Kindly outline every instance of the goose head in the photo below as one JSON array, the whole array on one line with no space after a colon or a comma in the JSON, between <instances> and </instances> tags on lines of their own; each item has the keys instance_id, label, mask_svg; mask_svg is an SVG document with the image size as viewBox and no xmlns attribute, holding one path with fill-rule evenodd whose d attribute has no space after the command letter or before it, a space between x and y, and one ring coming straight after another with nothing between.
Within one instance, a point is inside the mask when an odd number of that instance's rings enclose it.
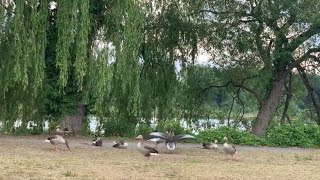
<instances>
[{"instance_id":1,"label":"goose head","mask_svg":"<svg viewBox=\"0 0 320 180\"><path fill-rule=\"evenodd\" d=\"M138 135L135 139L135 140L139 140L142 141L143 140L143 136L142 135Z\"/></svg>"},{"instance_id":2,"label":"goose head","mask_svg":"<svg viewBox=\"0 0 320 180\"><path fill-rule=\"evenodd\" d=\"M228 138L226 137L224 137L224 142L227 143L228 143Z\"/></svg>"}]
</instances>

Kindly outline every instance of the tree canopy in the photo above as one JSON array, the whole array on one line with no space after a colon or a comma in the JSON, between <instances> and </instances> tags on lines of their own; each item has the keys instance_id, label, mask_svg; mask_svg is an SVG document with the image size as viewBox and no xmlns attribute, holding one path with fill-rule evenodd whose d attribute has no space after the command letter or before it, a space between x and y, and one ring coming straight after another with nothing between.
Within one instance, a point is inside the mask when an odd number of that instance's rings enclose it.
<instances>
[{"instance_id":1,"label":"tree canopy","mask_svg":"<svg viewBox=\"0 0 320 180\"><path fill-rule=\"evenodd\" d=\"M101 128L108 133L124 133L125 129L134 129L138 123L146 123L149 127L153 120L182 119L191 124L202 118L243 119L248 113L257 114L252 123L252 133L262 136L274 116L278 115L282 123L286 119L290 122L297 109L311 108L312 119L320 125L320 100L318 83L319 77L319 63L320 3L316 0L285 0L281 1L265 0L194 1L188 0L161 1L123 0L58 0L54 1L42 0L12 0L0 2L0 21L2 26L0 33L0 119L6 129L10 131L17 120L21 120L23 129L32 121L41 130L46 120L56 122L71 114L84 114L78 111L84 106L86 112L99 118ZM208 66L199 65L197 61L201 51L205 52L210 59Z\"/></svg>"}]
</instances>

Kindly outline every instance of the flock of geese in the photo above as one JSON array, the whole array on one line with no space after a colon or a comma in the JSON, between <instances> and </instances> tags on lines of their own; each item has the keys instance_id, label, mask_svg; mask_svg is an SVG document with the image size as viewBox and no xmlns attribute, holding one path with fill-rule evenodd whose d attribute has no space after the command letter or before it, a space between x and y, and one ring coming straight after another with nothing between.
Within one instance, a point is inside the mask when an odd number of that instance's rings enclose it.
<instances>
[{"instance_id":1,"label":"flock of geese","mask_svg":"<svg viewBox=\"0 0 320 180\"><path fill-rule=\"evenodd\" d=\"M195 137L191 135L187 134L174 135L173 133L152 132L148 141L155 142L155 147L144 145L145 138L141 135L137 136L134 140L138 141L137 146L137 150L144 156L148 158L152 155L159 155L159 151L157 150L158 144L164 143L169 151L173 153L176 148L177 141L185 139L195 139ZM71 151L68 141L64 137L68 135L71 132L65 127L62 131L59 126L56 131L57 134L49 137L44 141L51 143L56 151L60 151L57 146L59 144L65 144L67 148ZM225 153L231 156L232 160L234 160L234 156L237 151L235 147L228 143L227 137L224 137L224 143L222 148ZM219 143L215 139L214 143L208 142L203 143L203 148L206 149L218 150L220 148L217 143ZM118 142L114 141L112 147L117 148L125 149L128 147L128 143L122 140ZM92 141L91 145L96 146L103 146L103 140L95 135Z\"/></svg>"}]
</instances>

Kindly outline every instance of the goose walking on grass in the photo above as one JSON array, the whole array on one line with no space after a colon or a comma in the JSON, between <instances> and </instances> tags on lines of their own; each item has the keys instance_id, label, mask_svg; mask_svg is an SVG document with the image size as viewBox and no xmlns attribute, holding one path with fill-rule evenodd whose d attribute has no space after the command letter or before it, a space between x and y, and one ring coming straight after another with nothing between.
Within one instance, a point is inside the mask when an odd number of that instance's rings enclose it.
<instances>
[{"instance_id":1,"label":"goose walking on grass","mask_svg":"<svg viewBox=\"0 0 320 180\"><path fill-rule=\"evenodd\" d=\"M235 147L232 145L228 144L228 140L227 137L224 137L224 140L223 149L226 154L231 155L233 161L234 160L235 160L234 156L237 151Z\"/></svg>"},{"instance_id":2,"label":"goose walking on grass","mask_svg":"<svg viewBox=\"0 0 320 180\"><path fill-rule=\"evenodd\" d=\"M53 148L57 151L59 151L57 147L58 144L65 144L68 149L71 150L69 146L68 141L65 140L62 136L58 135L56 135L48 137L45 141L50 143L55 147Z\"/></svg>"},{"instance_id":3,"label":"goose walking on grass","mask_svg":"<svg viewBox=\"0 0 320 180\"><path fill-rule=\"evenodd\" d=\"M120 140L122 141L116 142L114 140L113 145L114 148L127 149L128 145L128 143L123 141L124 140Z\"/></svg>"},{"instance_id":4,"label":"goose walking on grass","mask_svg":"<svg viewBox=\"0 0 320 180\"><path fill-rule=\"evenodd\" d=\"M195 139L194 137L188 134L185 134L175 135L172 133L165 133L157 132L153 132L149 135L153 138L159 138L164 140L166 144L167 149L172 152L174 151L176 147L176 143L178 140L187 139Z\"/></svg>"},{"instance_id":5,"label":"goose walking on grass","mask_svg":"<svg viewBox=\"0 0 320 180\"><path fill-rule=\"evenodd\" d=\"M153 155L159 155L159 153L156 149L149 146L144 146L143 143L144 139L143 141L143 137L144 136L140 135L134 139L139 140L138 145L137 143L137 148L139 152L149 159L150 156Z\"/></svg>"},{"instance_id":6,"label":"goose walking on grass","mask_svg":"<svg viewBox=\"0 0 320 180\"><path fill-rule=\"evenodd\" d=\"M203 143L204 150L205 149L212 149L217 150L219 148L217 144L218 142L216 139L213 144L212 142L207 143Z\"/></svg>"},{"instance_id":7,"label":"goose walking on grass","mask_svg":"<svg viewBox=\"0 0 320 180\"><path fill-rule=\"evenodd\" d=\"M103 146L103 140L102 139L97 137L97 135L94 135L94 139L92 141L92 145L95 146Z\"/></svg>"}]
</instances>

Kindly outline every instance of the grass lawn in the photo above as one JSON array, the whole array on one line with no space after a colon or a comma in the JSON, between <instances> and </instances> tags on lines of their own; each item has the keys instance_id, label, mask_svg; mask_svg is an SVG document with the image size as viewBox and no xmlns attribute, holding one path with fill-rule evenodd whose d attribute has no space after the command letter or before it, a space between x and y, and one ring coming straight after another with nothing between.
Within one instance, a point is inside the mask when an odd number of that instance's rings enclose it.
<instances>
[{"instance_id":1,"label":"grass lawn","mask_svg":"<svg viewBox=\"0 0 320 180\"><path fill-rule=\"evenodd\" d=\"M149 160L141 155L135 148L136 142L130 140L128 149L115 149L111 147L112 143L111 139L104 139L104 147L95 147L88 145L91 139L85 138L77 138L73 137L68 139L72 151L68 151L64 145L58 145L62 152L55 152L51 144L43 142L45 136L24 136L20 137L8 136L0 136L0 179L6 180L15 179L184 179L223 179L227 180L232 179L274 179L278 180L287 179L297 179L316 180L320 179L319 167L320 163L320 150L316 149L284 148L252 147L245 147L237 146L239 161L230 161L221 151L217 151L201 149L201 145L193 144L178 144L175 154L168 153L163 145L159 146L161 155L157 156L152 156Z\"/></svg>"}]
</instances>

